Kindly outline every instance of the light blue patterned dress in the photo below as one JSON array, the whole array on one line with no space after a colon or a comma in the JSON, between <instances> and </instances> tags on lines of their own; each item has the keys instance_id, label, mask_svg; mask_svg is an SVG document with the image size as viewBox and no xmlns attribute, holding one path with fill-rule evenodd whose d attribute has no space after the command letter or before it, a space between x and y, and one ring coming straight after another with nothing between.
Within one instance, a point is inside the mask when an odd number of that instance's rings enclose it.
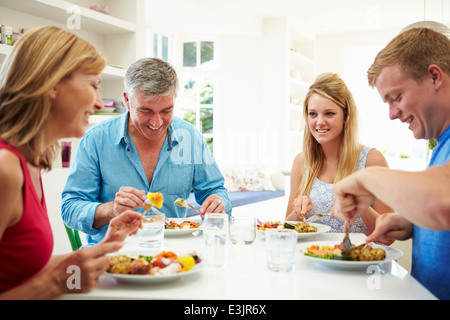
<instances>
[{"instance_id":1,"label":"light blue patterned dress","mask_svg":"<svg viewBox=\"0 0 450 320\"><path fill-rule=\"evenodd\" d=\"M334 203L334 194L333 190L334 184L328 184L323 182L316 178L316 179L313 185L309 196L313 204L313 208L310 212L306 214L306 219L317 213L328 215ZM330 232L334 232L339 233L343 231L344 221L333 216L329 217L324 217L314 222L330 226L331 228ZM365 224L360 216L358 216L350 231L354 233L363 233L367 235L370 234ZM361 152L357 167L358 170L365 168L368 153L373 148L369 147L364 147Z\"/></svg>"}]
</instances>

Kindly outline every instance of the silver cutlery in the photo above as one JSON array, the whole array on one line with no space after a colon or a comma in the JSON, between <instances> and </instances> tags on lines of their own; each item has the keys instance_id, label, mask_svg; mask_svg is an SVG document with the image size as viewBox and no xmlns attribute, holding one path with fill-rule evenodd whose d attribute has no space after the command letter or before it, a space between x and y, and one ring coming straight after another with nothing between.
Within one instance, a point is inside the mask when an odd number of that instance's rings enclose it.
<instances>
[{"instance_id":1,"label":"silver cutlery","mask_svg":"<svg viewBox=\"0 0 450 320\"><path fill-rule=\"evenodd\" d=\"M352 247L351 240L350 242L349 236L350 224L349 220L346 221L347 225L347 231L344 237L342 244L344 249L347 250L351 249Z\"/></svg>"},{"instance_id":2,"label":"silver cutlery","mask_svg":"<svg viewBox=\"0 0 450 320\"><path fill-rule=\"evenodd\" d=\"M306 220L305 222L310 223L312 223L324 217L329 217L329 215L317 214L315 214L313 215L307 219Z\"/></svg>"}]
</instances>

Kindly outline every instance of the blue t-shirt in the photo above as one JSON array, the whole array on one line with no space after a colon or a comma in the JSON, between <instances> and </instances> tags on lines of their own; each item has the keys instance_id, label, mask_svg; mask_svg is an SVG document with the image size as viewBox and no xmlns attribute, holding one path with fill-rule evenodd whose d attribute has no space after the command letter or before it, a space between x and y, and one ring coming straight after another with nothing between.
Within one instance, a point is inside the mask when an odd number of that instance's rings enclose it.
<instances>
[{"instance_id":1,"label":"blue t-shirt","mask_svg":"<svg viewBox=\"0 0 450 320\"><path fill-rule=\"evenodd\" d=\"M416 279L436 296L440 299L450 299L450 231L435 231L427 229L414 225L412 260L412 276ZM429 166L441 166L450 160L450 126L437 138L437 145L433 151Z\"/></svg>"}]
</instances>

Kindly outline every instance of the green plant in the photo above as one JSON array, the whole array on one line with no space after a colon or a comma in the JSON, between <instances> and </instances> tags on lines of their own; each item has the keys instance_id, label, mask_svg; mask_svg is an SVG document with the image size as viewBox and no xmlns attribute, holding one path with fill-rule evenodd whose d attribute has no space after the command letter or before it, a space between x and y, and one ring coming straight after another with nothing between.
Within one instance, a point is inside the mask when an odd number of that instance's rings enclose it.
<instances>
[{"instance_id":1,"label":"green plant","mask_svg":"<svg viewBox=\"0 0 450 320\"><path fill-rule=\"evenodd\" d=\"M437 145L437 141L434 139L429 139L427 142L428 148L429 150L433 150L436 146Z\"/></svg>"}]
</instances>

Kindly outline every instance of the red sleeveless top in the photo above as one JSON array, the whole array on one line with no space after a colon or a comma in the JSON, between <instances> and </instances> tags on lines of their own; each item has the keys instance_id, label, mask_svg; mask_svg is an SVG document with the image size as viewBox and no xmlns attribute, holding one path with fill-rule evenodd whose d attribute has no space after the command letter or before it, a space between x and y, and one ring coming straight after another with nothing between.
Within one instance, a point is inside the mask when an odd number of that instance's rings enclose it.
<instances>
[{"instance_id":1,"label":"red sleeveless top","mask_svg":"<svg viewBox=\"0 0 450 320\"><path fill-rule=\"evenodd\" d=\"M34 188L25 160L21 154L2 140L0 140L0 149L7 149L17 155L20 160L24 177L23 193L24 205L23 215L19 222L15 225L6 229L0 240L0 292L6 291L25 282L41 270L48 262L51 256L53 249L53 236L49 220L44 195L41 203Z\"/></svg>"}]
</instances>

